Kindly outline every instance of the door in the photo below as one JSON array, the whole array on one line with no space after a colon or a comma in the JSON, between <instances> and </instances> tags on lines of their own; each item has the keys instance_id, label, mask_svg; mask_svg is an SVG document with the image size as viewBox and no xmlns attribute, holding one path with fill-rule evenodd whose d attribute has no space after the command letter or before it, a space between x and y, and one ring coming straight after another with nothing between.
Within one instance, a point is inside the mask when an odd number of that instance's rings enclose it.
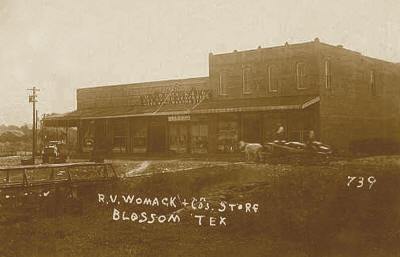
<instances>
[{"instance_id":1,"label":"door","mask_svg":"<svg viewBox=\"0 0 400 257\"><path fill-rule=\"evenodd\" d=\"M247 116L243 116L242 122L242 126L243 130L242 138L245 142L252 143L262 143L262 137L261 133L262 129L262 121L259 116L260 115L249 115Z\"/></svg>"},{"instance_id":2,"label":"door","mask_svg":"<svg viewBox=\"0 0 400 257\"><path fill-rule=\"evenodd\" d=\"M166 148L166 128L165 124L161 123L151 123L149 127L149 143L148 148L150 153L151 152L156 153L165 152Z\"/></svg>"},{"instance_id":3,"label":"door","mask_svg":"<svg viewBox=\"0 0 400 257\"><path fill-rule=\"evenodd\" d=\"M187 123L177 122L169 125L169 150L173 152L180 153L186 153L188 148L188 127Z\"/></svg>"}]
</instances>

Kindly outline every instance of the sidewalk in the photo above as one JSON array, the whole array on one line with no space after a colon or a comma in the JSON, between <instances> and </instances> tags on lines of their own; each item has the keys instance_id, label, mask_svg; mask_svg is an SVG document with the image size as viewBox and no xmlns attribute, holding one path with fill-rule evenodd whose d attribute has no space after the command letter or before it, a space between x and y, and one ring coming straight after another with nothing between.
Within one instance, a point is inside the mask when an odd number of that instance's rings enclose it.
<instances>
[{"instance_id":1,"label":"sidewalk","mask_svg":"<svg viewBox=\"0 0 400 257\"><path fill-rule=\"evenodd\" d=\"M223 153L207 154L170 154L166 153L158 154L153 153L149 154L141 154L137 153L133 154L132 153L128 154L115 154L107 155L105 159L108 160L133 160L137 161L144 160L192 160L215 161L220 161L235 162L243 160L243 154L239 152L240 153L231 153L227 154ZM90 158L90 153L85 153L83 154L76 154L70 157L72 158L70 159L89 160Z\"/></svg>"}]
</instances>

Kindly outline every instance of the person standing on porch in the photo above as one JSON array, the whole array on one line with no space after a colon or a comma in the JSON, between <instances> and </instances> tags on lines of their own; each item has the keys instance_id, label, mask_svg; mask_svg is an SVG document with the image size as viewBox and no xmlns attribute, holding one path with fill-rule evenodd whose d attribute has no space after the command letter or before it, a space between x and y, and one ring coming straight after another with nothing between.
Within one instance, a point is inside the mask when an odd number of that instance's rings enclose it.
<instances>
[{"instance_id":1,"label":"person standing on porch","mask_svg":"<svg viewBox=\"0 0 400 257\"><path fill-rule=\"evenodd\" d=\"M314 130L310 130L308 134L308 136L305 142L307 147L309 150L313 150L314 148L314 143L316 140L315 134Z\"/></svg>"},{"instance_id":2,"label":"person standing on porch","mask_svg":"<svg viewBox=\"0 0 400 257\"><path fill-rule=\"evenodd\" d=\"M276 133L276 140L279 141L284 141L285 139L285 129L281 123L279 123L277 124L278 130L277 128L275 135Z\"/></svg>"}]
</instances>

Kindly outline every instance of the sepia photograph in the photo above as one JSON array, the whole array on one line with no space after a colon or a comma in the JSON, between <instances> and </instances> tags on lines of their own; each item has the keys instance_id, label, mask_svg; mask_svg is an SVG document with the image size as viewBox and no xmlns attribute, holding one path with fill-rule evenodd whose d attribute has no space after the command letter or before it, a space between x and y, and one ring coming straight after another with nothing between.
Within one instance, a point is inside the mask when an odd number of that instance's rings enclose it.
<instances>
[{"instance_id":1,"label":"sepia photograph","mask_svg":"<svg viewBox=\"0 0 400 257\"><path fill-rule=\"evenodd\" d=\"M400 257L400 2L395 0L297 0L198 0L0 0L0 203L0 257L334 257Z\"/></svg>"}]
</instances>

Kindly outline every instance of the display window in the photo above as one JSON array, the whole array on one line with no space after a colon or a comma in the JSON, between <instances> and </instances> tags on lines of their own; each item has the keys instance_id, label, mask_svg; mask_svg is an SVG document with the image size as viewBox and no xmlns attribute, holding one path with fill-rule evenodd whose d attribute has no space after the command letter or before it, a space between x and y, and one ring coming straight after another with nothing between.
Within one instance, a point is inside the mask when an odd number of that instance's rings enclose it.
<instances>
[{"instance_id":1,"label":"display window","mask_svg":"<svg viewBox=\"0 0 400 257\"><path fill-rule=\"evenodd\" d=\"M95 138L95 124L94 120L86 120L82 122L82 126L80 127L80 131L82 136L81 141L82 139L82 151L85 152L89 152L93 150Z\"/></svg>"},{"instance_id":2,"label":"display window","mask_svg":"<svg viewBox=\"0 0 400 257\"><path fill-rule=\"evenodd\" d=\"M229 153L236 152L238 151L239 135L239 121L238 117L229 115L230 116L223 116L219 118L218 125L217 144L217 148L218 152Z\"/></svg>"},{"instance_id":3,"label":"display window","mask_svg":"<svg viewBox=\"0 0 400 257\"><path fill-rule=\"evenodd\" d=\"M205 123L195 123L191 125L191 152L194 153L207 153L208 147L208 125Z\"/></svg>"},{"instance_id":4,"label":"display window","mask_svg":"<svg viewBox=\"0 0 400 257\"><path fill-rule=\"evenodd\" d=\"M186 153L187 151L188 139L188 131L187 124L185 123L176 122L175 124L170 124L169 129L169 150L173 152L180 153Z\"/></svg>"},{"instance_id":5,"label":"display window","mask_svg":"<svg viewBox=\"0 0 400 257\"><path fill-rule=\"evenodd\" d=\"M118 119L111 122L113 138L113 152L127 152L127 121L122 119Z\"/></svg>"},{"instance_id":6,"label":"display window","mask_svg":"<svg viewBox=\"0 0 400 257\"><path fill-rule=\"evenodd\" d=\"M131 124L131 132L130 134L131 138L130 142L131 144L131 151L134 153L145 153L147 150L147 124L145 121L141 120L134 120Z\"/></svg>"}]
</instances>

